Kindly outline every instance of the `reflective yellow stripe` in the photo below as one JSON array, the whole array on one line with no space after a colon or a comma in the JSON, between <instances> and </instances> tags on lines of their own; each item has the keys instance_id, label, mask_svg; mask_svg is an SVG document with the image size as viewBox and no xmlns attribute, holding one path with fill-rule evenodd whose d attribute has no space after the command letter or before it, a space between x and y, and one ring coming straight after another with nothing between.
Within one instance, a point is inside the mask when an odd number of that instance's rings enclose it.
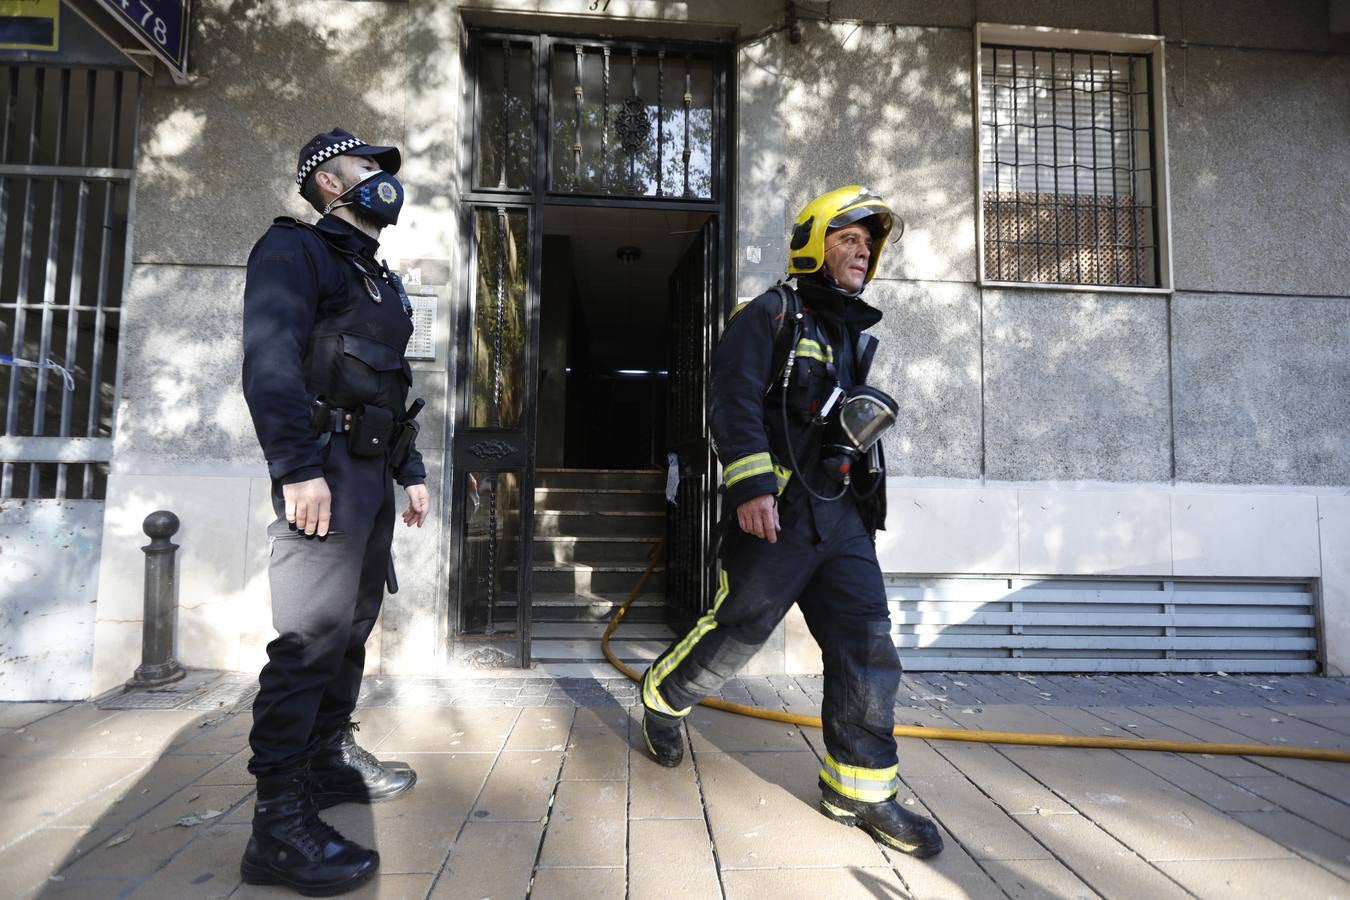
<instances>
[{"instance_id":1,"label":"reflective yellow stripe","mask_svg":"<svg viewBox=\"0 0 1350 900\"><path fill-rule=\"evenodd\" d=\"M744 300L737 303L732 310L727 319L728 322L752 303L753 299L751 300Z\"/></svg>"},{"instance_id":2,"label":"reflective yellow stripe","mask_svg":"<svg viewBox=\"0 0 1350 900\"><path fill-rule=\"evenodd\" d=\"M688 713L688 708L682 712L675 710L669 706L656 688L650 684L651 669L649 668L642 681L642 692L644 704L650 708L670 716L681 716Z\"/></svg>"},{"instance_id":3,"label":"reflective yellow stripe","mask_svg":"<svg viewBox=\"0 0 1350 900\"><path fill-rule=\"evenodd\" d=\"M788 484L792 475L792 470L786 467L775 465L774 470L777 481L777 495L781 496Z\"/></svg>"},{"instance_id":4,"label":"reflective yellow stripe","mask_svg":"<svg viewBox=\"0 0 1350 900\"><path fill-rule=\"evenodd\" d=\"M702 637L716 628L715 616L722 603L730 593L726 571L719 573L719 587L712 608L696 622L694 627L667 656L657 661L647 672L642 682L644 703L651 708L668 715L683 717L689 713L692 707L677 711L669 706L659 692L660 683L685 659Z\"/></svg>"},{"instance_id":5,"label":"reflective yellow stripe","mask_svg":"<svg viewBox=\"0 0 1350 900\"><path fill-rule=\"evenodd\" d=\"M797 343L796 356L814 359L824 363L830 363L834 362L833 350L828 344L822 345L816 341L803 338Z\"/></svg>"},{"instance_id":6,"label":"reflective yellow stripe","mask_svg":"<svg viewBox=\"0 0 1350 900\"><path fill-rule=\"evenodd\" d=\"M725 467L723 471L724 484L729 487L747 478L773 471L773 465L770 455L766 452L761 452L737 459Z\"/></svg>"},{"instance_id":7,"label":"reflective yellow stripe","mask_svg":"<svg viewBox=\"0 0 1350 900\"><path fill-rule=\"evenodd\" d=\"M880 770L839 764L828 752L819 776L841 795L864 802L880 802L888 799L895 794L898 786L896 765Z\"/></svg>"}]
</instances>

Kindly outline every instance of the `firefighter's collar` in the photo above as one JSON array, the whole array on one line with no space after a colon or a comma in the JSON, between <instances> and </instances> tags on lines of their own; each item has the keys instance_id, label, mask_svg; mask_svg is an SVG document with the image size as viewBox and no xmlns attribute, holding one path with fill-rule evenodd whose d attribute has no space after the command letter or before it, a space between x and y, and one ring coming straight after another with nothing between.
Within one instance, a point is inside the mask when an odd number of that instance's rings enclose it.
<instances>
[{"instance_id":1,"label":"firefighter's collar","mask_svg":"<svg viewBox=\"0 0 1350 900\"><path fill-rule=\"evenodd\" d=\"M863 331L881 320L883 314L860 298L847 296L823 281L808 277L798 278L798 291L805 306L832 320L842 320L852 328Z\"/></svg>"}]
</instances>

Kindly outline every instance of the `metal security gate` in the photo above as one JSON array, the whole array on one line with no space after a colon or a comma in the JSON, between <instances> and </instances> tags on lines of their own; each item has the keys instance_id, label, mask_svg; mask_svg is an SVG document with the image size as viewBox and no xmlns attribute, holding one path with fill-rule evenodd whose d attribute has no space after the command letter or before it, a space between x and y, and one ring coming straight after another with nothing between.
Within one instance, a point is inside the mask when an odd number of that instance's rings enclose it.
<instances>
[{"instance_id":1,"label":"metal security gate","mask_svg":"<svg viewBox=\"0 0 1350 900\"><path fill-rule=\"evenodd\" d=\"M0 69L0 101L4 111L0 147L0 328L0 410L4 440L0 445L0 498L102 500L110 456L120 310L125 275L139 76L133 71L9 66Z\"/></svg>"},{"instance_id":2,"label":"metal security gate","mask_svg":"<svg viewBox=\"0 0 1350 900\"><path fill-rule=\"evenodd\" d=\"M7 561L0 569L0 700L82 699L88 695L92 665L94 613L108 464L111 457L121 304L126 277L140 78L135 71L28 65L0 66L0 350L0 559Z\"/></svg>"},{"instance_id":3,"label":"metal security gate","mask_svg":"<svg viewBox=\"0 0 1350 900\"><path fill-rule=\"evenodd\" d=\"M906 669L913 671L1095 672L1219 672L1307 673L1319 669L1315 597L1308 582L1248 582L1108 580L965 577L918 579L891 576L886 579L894 639Z\"/></svg>"}]
</instances>

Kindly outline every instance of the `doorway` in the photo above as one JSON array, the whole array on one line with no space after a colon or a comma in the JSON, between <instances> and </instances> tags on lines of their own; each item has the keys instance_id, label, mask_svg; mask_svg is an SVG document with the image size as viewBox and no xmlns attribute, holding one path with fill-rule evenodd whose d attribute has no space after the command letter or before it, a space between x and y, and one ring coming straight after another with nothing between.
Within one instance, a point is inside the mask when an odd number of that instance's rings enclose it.
<instances>
[{"instance_id":1,"label":"doorway","mask_svg":"<svg viewBox=\"0 0 1350 900\"><path fill-rule=\"evenodd\" d=\"M667 487L672 447L671 406L676 383L688 378L680 358L680 328L697 327L707 312L700 307L696 318L681 314L679 274L692 246L701 240L713 217L709 212L633 208L551 205L544 208L542 264L533 554L532 559L532 661L562 676L608 669L598 646L603 628L652 564L652 570L614 638L613 649L633 666L648 662L672 640L681 617L674 615L667 596L671 584L663 553L671 505Z\"/></svg>"},{"instance_id":2,"label":"doorway","mask_svg":"<svg viewBox=\"0 0 1350 900\"><path fill-rule=\"evenodd\" d=\"M722 46L471 32L467 59L474 149L464 171L465 297L458 322L457 415L451 436L449 582L451 659L473 666L530 666L532 659L579 665L599 658L597 623L618 608L660 544L682 548L665 568L703 572L688 550L706 546L711 458L702 432L703 374L729 276L723 262L728 200L726 99L729 95L730 57ZM629 618L652 626L650 641L666 642L655 626L677 625L703 609L703 576L670 579L661 570Z\"/></svg>"}]
</instances>

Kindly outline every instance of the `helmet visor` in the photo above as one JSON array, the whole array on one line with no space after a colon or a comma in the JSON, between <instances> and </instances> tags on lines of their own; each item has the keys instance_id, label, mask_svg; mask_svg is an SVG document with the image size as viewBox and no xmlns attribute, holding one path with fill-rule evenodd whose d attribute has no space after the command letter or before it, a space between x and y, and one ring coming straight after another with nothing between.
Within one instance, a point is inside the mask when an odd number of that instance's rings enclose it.
<instances>
[{"instance_id":1,"label":"helmet visor","mask_svg":"<svg viewBox=\"0 0 1350 900\"><path fill-rule=\"evenodd\" d=\"M875 239L882 240L892 231L894 217L888 207L875 198L866 198L863 203L840 212L830 219L827 226L828 230L838 229L868 219L872 220L865 223Z\"/></svg>"}]
</instances>

